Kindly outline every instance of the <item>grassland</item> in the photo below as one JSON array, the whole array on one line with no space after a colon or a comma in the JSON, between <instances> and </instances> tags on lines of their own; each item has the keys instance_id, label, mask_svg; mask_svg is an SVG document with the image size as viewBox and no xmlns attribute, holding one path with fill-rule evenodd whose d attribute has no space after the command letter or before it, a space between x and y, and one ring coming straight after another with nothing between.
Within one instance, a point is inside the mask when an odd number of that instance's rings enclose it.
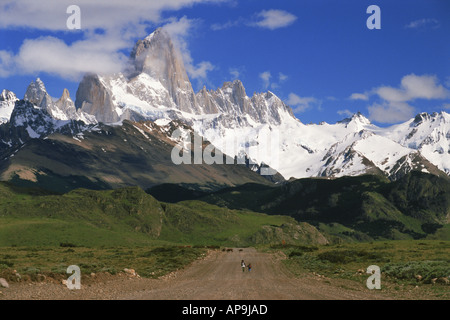
<instances>
[{"instance_id":1,"label":"grassland","mask_svg":"<svg viewBox=\"0 0 450 320\"><path fill-rule=\"evenodd\" d=\"M62 244L61 246L35 247L24 246L20 247L1 247L0 252L0 277L6 278L8 282L42 281L46 279L59 280L68 278L66 271L69 265L76 265L80 267L82 276L88 276L92 273L115 275L126 268L135 270L140 277L155 278L180 269L205 254L207 249L202 247L176 246L97 247L75 247L70 244Z\"/></svg>"},{"instance_id":2,"label":"grassland","mask_svg":"<svg viewBox=\"0 0 450 320\"><path fill-rule=\"evenodd\" d=\"M61 195L40 193L33 189L14 188L6 184L0 184L0 246L58 246L62 243L71 243L77 246L93 247L108 246L118 247L123 246L152 246L156 243L202 245L248 246L264 240L257 236L262 231L270 230L272 235L267 242L295 241L302 234L312 235L309 239L314 243L314 234L320 235L315 228L306 224L297 222L291 217L257 213L247 210L233 210L194 200L172 204L160 202L137 187L98 191L83 189L78 189ZM300 237L298 241L309 241Z\"/></svg>"},{"instance_id":3,"label":"grassland","mask_svg":"<svg viewBox=\"0 0 450 320\"><path fill-rule=\"evenodd\" d=\"M324 180L312 180L298 181L279 188L256 185L229 189L205 197L209 202L188 200L175 203L161 202L137 187L98 191L83 189L77 189L64 194L56 194L37 189L24 189L0 182L0 276L13 281L39 281L45 278L65 279L67 266L74 264L80 266L83 275L94 273L116 274L125 268L134 269L143 277L158 277L183 267L205 254L208 248L252 246L267 250L281 250L286 254L285 265L297 275L312 273L363 282L367 279L366 268L370 265L378 265L382 272L383 291L426 286L437 298L448 298L448 285L444 284L450 273L450 230L445 214L449 206L448 182L424 175L413 175L403 181L393 184L371 177L337 180L331 184ZM311 223L294 220L308 215Z\"/></svg>"},{"instance_id":4,"label":"grassland","mask_svg":"<svg viewBox=\"0 0 450 320\"><path fill-rule=\"evenodd\" d=\"M422 288L429 294L440 299L450 299L450 292L448 282L450 274L450 241L426 240L401 240L397 241L383 241L352 243L345 243L337 245L313 246L272 246L265 250L282 250L288 258L283 261L286 267L299 277L307 272L331 278L341 278L355 281L364 285L369 275L365 272L370 265L380 266L382 290L390 292L403 291L413 291L418 288Z\"/></svg>"},{"instance_id":5,"label":"grassland","mask_svg":"<svg viewBox=\"0 0 450 320\"><path fill-rule=\"evenodd\" d=\"M160 202L137 187L99 191L79 189L63 194L53 194L36 189L19 188L3 183L0 187L0 276L17 282L16 271L24 279L39 280L45 277L53 278L66 277L67 266L74 264L80 266L83 274L100 273L116 274L125 268L134 269L143 277L157 277L185 266L206 252L206 247L229 246L248 246L263 243L315 243L324 237L313 227L304 223L298 223L292 217L271 215L242 210L232 210L198 201L187 201L174 204Z\"/></svg>"},{"instance_id":6,"label":"grassland","mask_svg":"<svg viewBox=\"0 0 450 320\"><path fill-rule=\"evenodd\" d=\"M352 177L344 177L330 180L326 179L310 178L293 180L277 187L251 184L220 190L198 199L203 201L220 206L236 209L246 209L263 213L288 215L299 221L307 222L315 226L322 232L326 233L332 242L355 241L426 239L435 239L450 240L448 229L450 206L450 180L446 177L439 177L424 173L413 171L393 183L382 177L367 175Z\"/></svg>"}]
</instances>

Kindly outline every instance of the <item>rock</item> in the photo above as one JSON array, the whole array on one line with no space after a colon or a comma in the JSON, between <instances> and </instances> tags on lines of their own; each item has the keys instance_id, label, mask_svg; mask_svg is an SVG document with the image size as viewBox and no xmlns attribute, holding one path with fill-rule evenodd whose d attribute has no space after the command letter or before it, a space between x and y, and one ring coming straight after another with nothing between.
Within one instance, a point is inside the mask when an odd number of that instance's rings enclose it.
<instances>
[{"instance_id":1,"label":"rock","mask_svg":"<svg viewBox=\"0 0 450 320\"><path fill-rule=\"evenodd\" d=\"M431 278L431 283L434 284L435 284L438 278L433 278L432 280Z\"/></svg>"},{"instance_id":2,"label":"rock","mask_svg":"<svg viewBox=\"0 0 450 320\"><path fill-rule=\"evenodd\" d=\"M65 279L63 279L62 282L63 285L67 286L67 280Z\"/></svg>"},{"instance_id":3,"label":"rock","mask_svg":"<svg viewBox=\"0 0 450 320\"><path fill-rule=\"evenodd\" d=\"M450 282L450 280L446 277L441 277L437 279L438 284L439 283L448 285Z\"/></svg>"},{"instance_id":4,"label":"rock","mask_svg":"<svg viewBox=\"0 0 450 320\"><path fill-rule=\"evenodd\" d=\"M9 288L9 285L7 281L5 280L7 279L1 278L0 279L0 287Z\"/></svg>"},{"instance_id":5,"label":"rock","mask_svg":"<svg viewBox=\"0 0 450 320\"><path fill-rule=\"evenodd\" d=\"M423 277L420 275L416 275L415 278L419 281L421 281Z\"/></svg>"},{"instance_id":6,"label":"rock","mask_svg":"<svg viewBox=\"0 0 450 320\"><path fill-rule=\"evenodd\" d=\"M124 272L129 275L136 276L137 274L135 270L134 269L130 269L126 268L125 267Z\"/></svg>"},{"instance_id":7,"label":"rock","mask_svg":"<svg viewBox=\"0 0 450 320\"><path fill-rule=\"evenodd\" d=\"M95 273L91 273L90 275L91 277L95 277L97 275Z\"/></svg>"},{"instance_id":8,"label":"rock","mask_svg":"<svg viewBox=\"0 0 450 320\"><path fill-rule=\"evenodd\" d=\"M111 96L111 92L104 85L98 75L92 74L86 74L81 81L77 90L75 103L76 109L80 109L88 114L95 116L98 121L108 123L119 121L119 117L117 113Z\"/></svg>"}]
</instances>

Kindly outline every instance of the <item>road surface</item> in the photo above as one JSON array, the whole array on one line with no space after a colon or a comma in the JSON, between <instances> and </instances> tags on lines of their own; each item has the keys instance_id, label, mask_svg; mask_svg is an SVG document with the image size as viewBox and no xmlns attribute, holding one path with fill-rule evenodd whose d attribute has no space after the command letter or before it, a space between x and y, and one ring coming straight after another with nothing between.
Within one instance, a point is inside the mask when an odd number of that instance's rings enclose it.
<instances>
[{"instance_id":1,"label":"road surface","mask_svg":"<svg viewBox=\"0 0 450 320\"><path fill-rule=\"evenodd\" d=\"M235 249L231 252L214 250L202 259L196 261L186 268L166 276L162 279L152 279L132 278L125 276L108 278L103 281L99 279L88 284L81 284L81 290L70 290L60 283L14 283L7 289L1 289L0 299L59 299L63 300L68 299L75 300L84 299L147 300L277 300L370 299L390 299L386 294L377 290L369 290L363 284L345 280L324 278L310 273L296 277L283 267L281 254L259 252L252 248ZM252 264L252 270L243 272L240 264L242 260Z\"/></svg>"}]
</instances>

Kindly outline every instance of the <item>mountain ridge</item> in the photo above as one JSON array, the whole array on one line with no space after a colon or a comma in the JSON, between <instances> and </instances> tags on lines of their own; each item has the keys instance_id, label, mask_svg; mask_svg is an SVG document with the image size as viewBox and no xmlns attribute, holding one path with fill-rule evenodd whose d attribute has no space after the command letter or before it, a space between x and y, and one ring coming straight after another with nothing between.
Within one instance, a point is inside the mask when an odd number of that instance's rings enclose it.
<instances>
[{"instance_id":1,"label":"mountain ridge","mask_svg":"<svg viewBox=\"0 0 450 320\"><path fill-rule=\"evenodd\" d=\"M205 86L195 94L192 88L180 53L164 29L158 29L144 39L137 41L130 55L129 68L123 72L111 75L86 74L81 81L77 90L75 102L71 100L69 92L65 89L60 99L54 102L39 78L31 82L23 99L34 107L34 112L28 112L30 118L42 114L39 121L29 120L43 125L25 127L29 138L45 138L53 131L70 123L68 133L74 137L98 123L109 125L119 125L126 120L137 122L150 121L165 123L176 121L186 124L206 140L230 157L248 158L251 164L267 164L285 178L326 177L331 178L369 173L383 175L395 180L413 169L445 176L450 175L450 115L444 112L430 114L422 113L403 123L385 128L377 127L359 112L350 117L334 123L305 124L295 117L293 110L271 91L248 96L241 80L228 81L215 90L207 90ZM4 120L3 148L7 148L12 143L6 132L11 132L11 125L29 123L22 118L18 123L12 105L22 109L25 104L4 90L4 102L0 101L0 111L11 112L9 122ZM19 145L27 138L25 133L17 140ZM46 120L49 124L47 129L43 129ZM77 125L70 121L79 121Z\"/></svg>"}]
</instances>

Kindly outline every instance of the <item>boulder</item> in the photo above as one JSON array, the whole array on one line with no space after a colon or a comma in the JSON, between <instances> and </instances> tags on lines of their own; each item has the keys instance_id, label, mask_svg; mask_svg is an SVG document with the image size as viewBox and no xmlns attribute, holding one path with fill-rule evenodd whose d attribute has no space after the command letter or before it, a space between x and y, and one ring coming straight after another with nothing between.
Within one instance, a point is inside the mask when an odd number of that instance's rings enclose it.
<instances>
[{"instance_id":1,"label":"boulder","mask_svg":"<svg viewBox=\"0 0 450 320\"><path fill-rule=\"evenodd\" d=\"M8 283L4 278L0 278L0 287L9 288L9 284Z\"/></svg>"}]
</instances>

